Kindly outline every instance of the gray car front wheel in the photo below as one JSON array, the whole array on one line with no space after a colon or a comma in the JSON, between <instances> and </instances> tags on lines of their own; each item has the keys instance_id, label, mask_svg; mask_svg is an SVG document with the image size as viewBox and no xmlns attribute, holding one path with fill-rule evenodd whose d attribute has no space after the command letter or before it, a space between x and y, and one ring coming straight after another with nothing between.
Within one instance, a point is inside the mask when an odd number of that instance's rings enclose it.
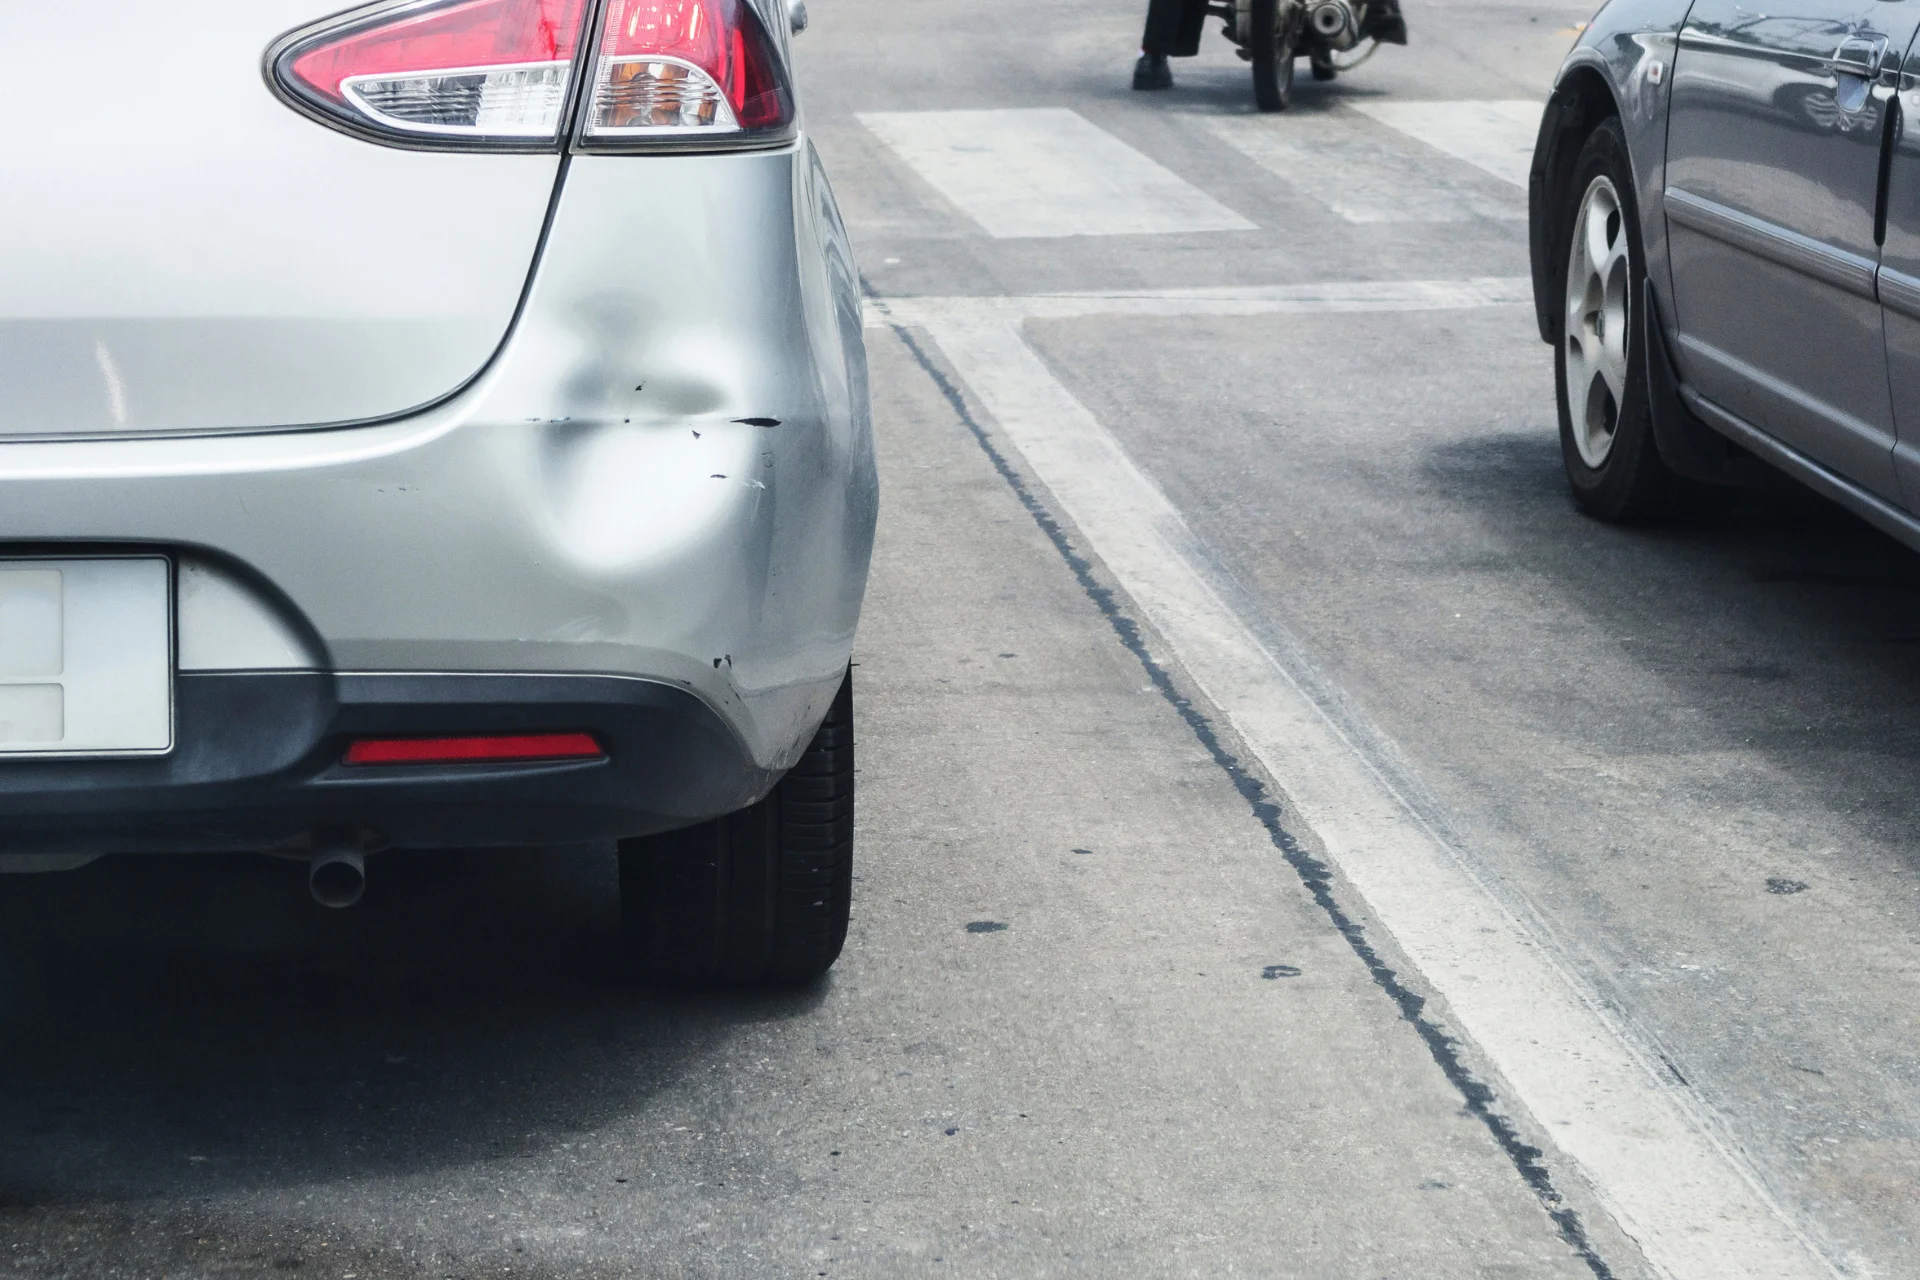
<instances>
[{"instance_id":1,"label":"gray car front wheel","mask_svg":"<svg viewBox=\"0 0 1920 1280\"><path fill-rule=\"evenodd\" d=\"M1678 483L1659 455L1652 430L1647 383L1645 333L1638 300L1644 297L1645 266L1627 146L1617 118L1598 125L1582 149L1558 215L1563 271L1560 281L1563 307L1555 364L1562 455L1571 487L1579 504L1591 514L1616 523L1655 519L1668 509Z\"/></svg>"}]
</instances>

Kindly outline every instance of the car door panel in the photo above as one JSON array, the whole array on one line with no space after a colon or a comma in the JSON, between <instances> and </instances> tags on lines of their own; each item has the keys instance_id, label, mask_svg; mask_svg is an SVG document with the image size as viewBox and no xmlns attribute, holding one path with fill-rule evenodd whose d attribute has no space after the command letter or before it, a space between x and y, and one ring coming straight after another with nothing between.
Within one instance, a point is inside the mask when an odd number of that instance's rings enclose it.
<instances>
[{"instance_id":1,"label":"car door panel","mask_svg":"<svg viewBox=\"0 0 1920 1280\"><path fill-rule=\"evenodd\" d=\"M1914 71L1918 42L1909 49L1898 77L1898 116L1888 171L1884 241L1877 288L1882 303L1890 389L1896 429L1895 468L1906 507L1920 512L1920 135L1915 134L1915 123L1920 120L1920 77Z\"/></svg>"},{"instance_id":2,"label":"car door panel","mask_svg":"<svg viewBox=\"0 0 1920 1280\"><path fill-rule=\"evenodd\" d=\"M1675 61L1665 200L1672 258L1679 355L1687 379L1705 396L1815 460L1884 497L1900 496L1893 465L1894 421L1874 278L1879 256L1876 232L1882 140L1892 97L1874 84L1889 49L1904 49L1920 21L1920 7L1894 0L1785 0L1763 13L1737 0L1697 0L1684 27Z\"/></svg>"}]
</instances>

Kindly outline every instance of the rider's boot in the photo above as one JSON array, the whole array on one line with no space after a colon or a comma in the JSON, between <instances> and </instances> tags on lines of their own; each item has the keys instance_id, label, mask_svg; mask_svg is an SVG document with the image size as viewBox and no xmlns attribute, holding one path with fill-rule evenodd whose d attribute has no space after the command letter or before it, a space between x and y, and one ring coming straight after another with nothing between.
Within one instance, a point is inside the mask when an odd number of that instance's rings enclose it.
<instances>
[{"instance_id":1,"label":"rider's boot","mask_svg":"<svg viewBox=\"0 0 1920 1280\"><path fill-rule=\"evenodd\" d=\"M1138 91L1172 89L1173 81L1167 56L1143 52L1135 64L1131 88Z\"/></svg>"},{"instance_id":2,"label":"rider's boot","mask_svg":"<svg viewBox=\"0 0 1920 1280\"><path fill-rule=\"evenodd\" d=\"M1407 44L1407 27L1400 8L1399 0L1373 0L1359 33L1362 38L1371 38L1387 44L1403 45Z\"/></svg>"}]
</instances>

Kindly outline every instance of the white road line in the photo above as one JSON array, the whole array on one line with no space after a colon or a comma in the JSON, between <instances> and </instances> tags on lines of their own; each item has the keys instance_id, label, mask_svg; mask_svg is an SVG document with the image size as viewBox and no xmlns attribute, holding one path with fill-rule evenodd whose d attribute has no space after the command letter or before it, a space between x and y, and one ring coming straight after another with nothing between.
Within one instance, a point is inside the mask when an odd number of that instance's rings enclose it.
<instances>
[{"instance_id":1,"label":"white road line","mask_svg":"<svg viewBox=\"0 0 1920 1280\"><path fill-rule=\"evenodd\" d=\"M1543 103L1523 100L1497 100L1491 101L1353 102L1353 108L1439 150L1525 189L1543 107Z\"/></svg>"},{"instance_id":2,"label":"white road line","mask_svg":"<svg viewBox=\"0 0 1920 1280\"><path fill-rule=\"evenodd\" d=\"M861 114L858 119L923 178L996 238L1173 233L1255 229L1252 224L1170 171L1068 109L995 109Z\"/></svg>"},{"instance_id":3,"label":"white road line","mask_svg":"<svg viewBox=\"0 0 1920 1280\"><path fill-rule=\"evenodd\" d=\"M1026 462L1284 789L1334 861L1527 1109L1580 1169L1604 1207L1640 1246L1654 1270L1674 1280L1831 1280L1839 1274L1801 1233L1689 1093L1660 1073L1599 1001L1558 961L1546 940L1494 894L1400 796L1381 767L1314 691L1330 689L1287 636L1270 646L1224 601L1239 595L1163 493L1024 341L1018 313L998 300L921 298L876 304L898 322L923 325ZM1341 297L1376 287L1320 286L1321 303L1270 295L1257 304L1272 310L1341 310ZM1151 295L1158 304L1203 310L1216 304L1192 292ZM1147 295L1074 295L1075 305L1118 304ZM1454 305L1474 305L1486 282L1461 282ZM1441 286L1426 284L1408 291L1418 307L1445 293Z\"/></svg>"},{"instance_id":4,"label":"white road line","mask_svg":"<svg viewBox=\"0 0 1920 1280\"><path fill-rule=\"evenodd\" d=\"M1237 151L1353 223L1424 223L1469 221L1482 218L1516 220L1526 218L1525 198L1463 171L1460 180L1446 170L1456 167L1451 160L1426 155L1372 120L1344 109L1315 113L1207 117L1206 126Z\"/></svg>"}]
</instances>

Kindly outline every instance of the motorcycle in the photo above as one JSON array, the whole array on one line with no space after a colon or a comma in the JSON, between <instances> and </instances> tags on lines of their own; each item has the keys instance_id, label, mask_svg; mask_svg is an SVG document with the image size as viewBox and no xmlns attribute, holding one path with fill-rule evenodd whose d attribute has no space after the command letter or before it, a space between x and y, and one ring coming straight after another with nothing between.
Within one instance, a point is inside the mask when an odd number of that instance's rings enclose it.
<instances>
[{"instance_id":1,"label":"motorcycle","mask_svg":"<svg viewBox=\"0 0 1920 1280\"><path fill-rule=\"evenodd\" d=\"M1256 103L1262 111L1283 111L1292 101L1295 59L1306 56L1314 80L1328 81L1368 60L1382 43L1406 44L1406 28L1396 0L1220 0L1207 8L1225 21L1224 36L1238 46L1239 56L1251 63ZM1363 40L1371 41L1355 56Z\"/></svg>"}]
</instances>

